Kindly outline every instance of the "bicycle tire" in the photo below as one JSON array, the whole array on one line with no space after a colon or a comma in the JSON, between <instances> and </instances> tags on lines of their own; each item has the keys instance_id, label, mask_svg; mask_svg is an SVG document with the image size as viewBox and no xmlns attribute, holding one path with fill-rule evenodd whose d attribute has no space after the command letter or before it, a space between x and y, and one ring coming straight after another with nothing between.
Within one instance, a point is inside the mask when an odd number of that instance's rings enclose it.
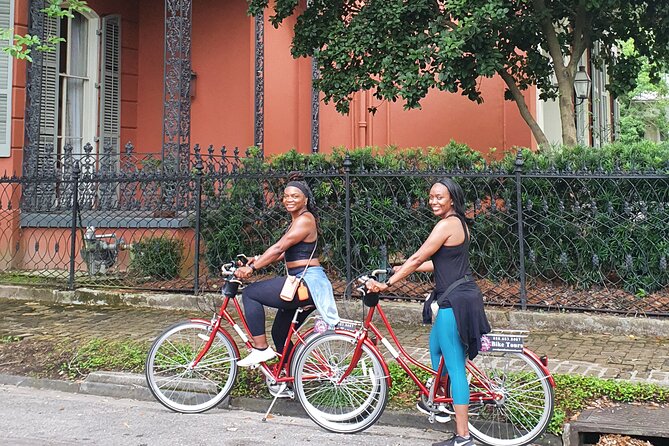
<instances>
[{"instance_id":1,"label":"bicycle tire","mask_svg":"<svg viewBox=\"0 0 669 446\"><path fill-rule=\"evenodd\" d=\"M532 442L544 433L552 417L554 408L554 392L548 376L535 360L525 353L499 352L495 353L480 353L472 362L485 377L486 383L497 393L504 397L499 401L470 401L469 431L473 437L483 443L498 446L521 446ZM471 393L479 392L483 393L487 392L478 379L468 369L467 374ZM447 392L450 397L450 382L449 382Z\"/></svg>"},{"instance_id":2,"label":"bicycle tire","mask_svg":"<svg viewBox=\"0 0 669 446\"><path fill-rule=\"evenodd\" d=\"M215 407L230 393L237 375L237 351L231 340L221 332L217 332L216 337L208 351L195 368L188 368L208 341L210 333L210 323L195 321L178 322L170 327L155 340L150 349L145 366L145 373L148 386L155 398L162 404L173 411L181 413L200 413Z\"/></svg>"},{"instance_id":3,"label":"bicycle tire","mask_svg":"<svg viewBox=\"0 0 669 446\"><path fill-rule=\"evenodd\" d=\"M382 358L370 347L363 345L361 355L354 370L339 384L340 377L347 369L353 356L357 340L354 336L335 333L327 333L310 339L302 349L294 367L294 390L300 402L311 419L317 424L327 430L336 433L354 433L363 431L373 425L383 413L388 399L388 383L384 371Z\"/></svg>"}]
</instances>

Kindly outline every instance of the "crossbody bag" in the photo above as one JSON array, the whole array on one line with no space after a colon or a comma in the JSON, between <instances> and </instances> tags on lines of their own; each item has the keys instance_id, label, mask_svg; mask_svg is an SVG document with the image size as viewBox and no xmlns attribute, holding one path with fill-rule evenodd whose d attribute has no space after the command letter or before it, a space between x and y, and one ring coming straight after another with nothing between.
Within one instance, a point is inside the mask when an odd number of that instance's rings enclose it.
<instances>
[{"instance_id":1,"label":"crossbody bag","mask_svg":"<svg viewBox=\"0 0 669 446\"><path fill-rule=\"evenodd\" d=\"M296 275L290 275L288 272L287 262L286 265L286 279L280 293L280 298L285 301L289 302L293 300L298 288L302 285L303 279L304 274L305 274L314 255L317 247L317 240L316 243L306 266L305 267L301 277L299 277ZM308 293L303 294L298 292L298 297L302 300L308 299Z\"/></svg>"}]
</instances>

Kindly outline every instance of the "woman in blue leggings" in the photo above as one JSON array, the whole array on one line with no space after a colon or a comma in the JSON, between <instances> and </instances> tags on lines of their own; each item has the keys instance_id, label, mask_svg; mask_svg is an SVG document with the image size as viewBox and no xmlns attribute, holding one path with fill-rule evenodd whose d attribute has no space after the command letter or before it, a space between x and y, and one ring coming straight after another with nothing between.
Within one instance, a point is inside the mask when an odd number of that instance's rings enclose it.
<instances>
[{"instance_id":1,"label":"woman in blue leggings","mask_svg":"<svg viewBox=\"0 0 669 446\"><path fill-rule=\"evenodd\" d=\"M430 350L433 369L437 371L442 355L450 378L457 433L450 439L432 444L435 446L469 446L474 444L469 434L468 425L469 388L466 376L465 364L467 356L472 360L480 350L480 337L491 330L484 312L482 294L472 278L469 262L469 251L470 239L464 207L464 194L460 186L450 178L445 178L431 186L429 197L429 204L435 216L440 218L425 242L403 265L396 267L394 275L384 284L372 280L366 284L371 291L383 292L416 271L434 273L435 289L432 295L440 307L430 335ZM435 413L436 421L445 422L451 419L442 408ZM419 403L418 409L427 413L435 411ZM437 384L445 389L446 378L445 373Z\"/></svg>"}]
</instances>

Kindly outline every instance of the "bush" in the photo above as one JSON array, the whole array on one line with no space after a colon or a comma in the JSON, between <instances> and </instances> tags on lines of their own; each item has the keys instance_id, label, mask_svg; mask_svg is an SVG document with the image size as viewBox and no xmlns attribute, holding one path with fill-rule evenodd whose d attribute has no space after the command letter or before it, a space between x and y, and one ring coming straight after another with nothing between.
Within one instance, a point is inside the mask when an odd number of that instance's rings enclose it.
<instances>
[{"instance_id":1,"label":"bush","mask_svg":"<svg viewBox=\"0 0 669 446\"><path fill-rule=\"evenodd\" d=\"M389 258L402 259L418 249L434 225L434 218L427 204L427 193L433 181L444 176L455 176L465 191L469 215L475 218L471 252L472 265L476 274L496 282L517 282L520 277L516 169L516 152L510 152L497 161L486 161L482 155L465 145L452 142L446 147L425 149L363 148L348 152L351 167L344 169L345 149L334 148L330 155L308 155L292 151L258 162L244 164L218 182L212 178L205 179L206 205L203 215L202 233L206 248L206 261L212 273L238 253L258 254L277 240L290 222L279 200L289 171L303 171L320 207L323 256L322 260L334 278L345 274L349 258L353 275L384 264ZM536 152L522 148L521 210L523 217L526 273L529 280L566 284L582 288L614 285L636 294L644 294L666 287L669 282L667 263L669 256L669 189L666 174L669 170L669 143L658 144L643 141L632 144L615 143L600 148L584 147L554 147ZM351 236L349 253L345 233L346 218L350 221ZM346 177L349 182L350 213L346 215ZM653 171L655 175L640 176L642 171Z\"/></svg>"},{"instance_id":2,"label":"bush","mask_svg":"<svg viewBox=\"0 0 669 446\"><path fill-rule=\"evenodd\" d=\"M184 244L181 240L164 237L154 237L145 239L132 245L132 253L130 269L140 276L149 277L160 280L166 280L178 277L183 257Z\"/></svg>"}]
</instances>

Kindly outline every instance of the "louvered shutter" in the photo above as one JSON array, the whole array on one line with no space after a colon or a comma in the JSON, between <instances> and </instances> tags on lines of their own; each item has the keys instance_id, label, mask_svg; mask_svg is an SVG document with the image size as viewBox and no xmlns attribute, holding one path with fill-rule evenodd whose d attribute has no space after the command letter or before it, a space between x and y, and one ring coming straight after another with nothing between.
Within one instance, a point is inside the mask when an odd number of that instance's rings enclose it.
<instances>
[{"instance_id":1,"label":"louvered shutter","mask_svg":"<svg viewBox=\"0 0 669 446\"><path fill-rule=\"evenodd\" d=\"M11 112L12 72L13 58L3 51L0 54L0 157L10 157L11 135ZM13 0L0 0L0 28L5 29L13 28ZM3 47L8 46L11 42L2 40L0 44Z\"/></svg>"},{"instance_id":2,"label":"louvered shutter","mask_svg":"<svg viewBox=\"0 0 669 446\"><path fill-rule=\"evenodd\" d=\"M40 173L50 173L54 167L53 163L58 149L57 144L59 84L58 69L59 71L60 48L57 44L55 50L44 52L42 56L42 73L40 119L39 154ZM60 20L44 15L44 33L45 39L51 36L60 36Z\"/></svg>"},{"instance_id":3,"label":"louvered shutter","mask_svg":"<svg viewBox=\"0 0 669 446\"><path fill-rule=\"evenodd\" d=\"M113 15L102 18L101 84L100 93L100 127L99 131L102 148L111 147L113 154L118 154L120 150L120 109L121 105L120 90L120 80L121 18L117 15Z\"/></svg>"}]
</instances>

